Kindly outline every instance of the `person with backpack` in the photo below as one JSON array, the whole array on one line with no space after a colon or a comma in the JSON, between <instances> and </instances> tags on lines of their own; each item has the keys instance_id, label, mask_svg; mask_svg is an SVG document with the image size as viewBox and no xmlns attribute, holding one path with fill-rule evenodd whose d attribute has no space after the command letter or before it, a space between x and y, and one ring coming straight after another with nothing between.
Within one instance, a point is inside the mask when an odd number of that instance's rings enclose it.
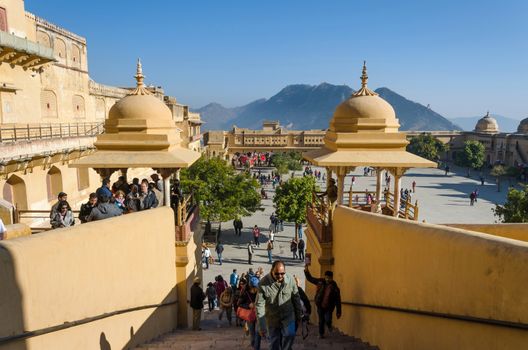
<instances>
[{"instance_id":1,"label":"person with backpack","mask_svg":"<svg viewBox=\"0 0 528 350\"><path fill-rule=\"evenodd\" d=\"M317 286L317 289L315 297L319 322L319 337L324 339L325 333L325 324L329 331L333 331L332 324L332 315L335 308L336 310L336 316L339 320L341 316L341 301L340 290L337 284L333 279L333 271L326 271L323 278L315 278L311 275L307 266L305 266L304 272L307 281Z\"/></svg>"},{"instance_id":2,"label":"person with backpack","mask_svg":"<svg viewBox=\"0 0 528 350\"><path fill-rule=\"evenodd\" d=\"M206 294L208 300L208 304L209 312L211 312L214 310L216 301L216 291L212 282L209 282L207 285L206 291L205 295Z\"/></svg>"},{"instance_id":3,"label":"person with backpack","mask_svg":"<svg viewBox=\"0 0 528 350\"><path fill-rule=\"evenodd\" d=\"M232 325L232 315L233 303L234 295L233 290L229 287L227 287L222 294L221 294L219 299L220 303L220 309L219 320L221 320L225 311L226 317L230 326Z\"/></svg>"}]
</instances>

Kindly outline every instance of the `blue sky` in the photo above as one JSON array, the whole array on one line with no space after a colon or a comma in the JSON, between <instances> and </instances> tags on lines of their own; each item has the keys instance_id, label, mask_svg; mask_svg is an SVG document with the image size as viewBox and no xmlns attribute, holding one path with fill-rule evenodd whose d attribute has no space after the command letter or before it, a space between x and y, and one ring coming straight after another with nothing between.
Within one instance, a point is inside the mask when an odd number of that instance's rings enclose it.
<instances>
[{"instance_id":1,"label":"blue sky","mask_svg":"<svg viewBox=\"0 0 528 350\"><path fill-rule=\"evenodd\" d=\"M367 60L370 88L386 86L408 98L426 105L447 117L484 115L487 111L519 119L528 115L528 1L450 0L427 1L281 0L252 1L244 0L146 1L130 0L50 1L25 0L26 10L87 38L89 71L92 78L101 83L121 86L132 85L136 58L141 56L147 83L163 86L167 94L173 95L181 102L196 108L214 101L231 107L244 104L262 97L269 98L286 85L298 83L315 84L326 82L358 88L362 61Z\"/></svg>"}]
</instances>

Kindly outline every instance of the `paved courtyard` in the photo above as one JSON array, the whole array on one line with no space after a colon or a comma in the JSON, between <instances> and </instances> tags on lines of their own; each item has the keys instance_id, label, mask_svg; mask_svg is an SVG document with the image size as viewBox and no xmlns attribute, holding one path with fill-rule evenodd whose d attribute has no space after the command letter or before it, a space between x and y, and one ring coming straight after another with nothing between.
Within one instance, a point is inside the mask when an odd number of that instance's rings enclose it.
<instances>
[{"instance_id":1,"label":"paved courtyard","mask_svg":"<svg viewBox=\"0 0 528 350\"><path fill-rule=\"evenodd\" d=\"M484 186L480 185L479 174L474 172L471 178L466 177L464 169L455 168L447 177L444 171L439 169L412 169L408 171L402 180L402 188L411 189L412 182L416 180L417 186L412 201L418 200L420 209L419 220L431 223L494 223L496 219L493 215L492 209L496 203L503 203L507 193L507 181L503 183L501 192L498 193L494 178L487 177ZM235 236L232 223L228 222L221 224L223 229L221 239L225 248L223 255L224 259L223 265L213 264L208 270L204 270L204 286L218 275L222 275L227 281L233 269L237 269L239 275L243 272L247 272L250 266L254 271L259 267L263 267L266 274L271 269L267 257L266 245L270 222L269 217L274 210L272 200L274 192L271 186L267 186L268 199L262 200L264 211L258 211L250 217L242 218L244 226L241 237ZM275 248L273 254L273 260L280 259L284 260L287 266L287 272L299 276L304 285L303 262L293 259L289 247L289 243L294 236L294 228L292 224L285 223L283 232L278 233L275 237ZM363 169L359 168L346 177L345 187L348 191L353 176L357 177L354 190L365 190L374 191L376 178L372 176L363 176ZM255 248L252 265L247 265L247 244L252 238L251 228L255 225L259 225L262 234L260 247ZM471 207L469 203L469 194L476 189L480 190L477 203ZM319 181L319 186L324 188L324 181ZM302 172L296 172L295 176L302 176ZM216 254L213 250L212 255L216 258Z\"/></svg>"}]
</instances>

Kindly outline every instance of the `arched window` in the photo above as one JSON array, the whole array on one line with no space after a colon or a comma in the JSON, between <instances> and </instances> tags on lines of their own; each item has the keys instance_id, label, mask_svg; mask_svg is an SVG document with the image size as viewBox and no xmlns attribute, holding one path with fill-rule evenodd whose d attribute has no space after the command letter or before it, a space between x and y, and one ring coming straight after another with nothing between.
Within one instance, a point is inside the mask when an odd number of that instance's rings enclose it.
<instances>
[{"instance_id":1,"label":"arched window","mask_svg":"<svg viewBox=\"0 0 528 350\"><path fill-rule=\"evenodd\" d=\"M105 100L102 98L96 98L96 119L99 120L104 120L106 117L106 107Z\"/></svg>"},{"instance_id":2,"label":"arched window","mask_svg":"<svg viewBox=\"0 0 528 350\"><path fill-rule=\"evenodd\" d=\"M55 38L54 43L54 51L55 55L59 60L59 62L65 64L66 62L67 57L66 50L66 46L65 41L59 38Z\"/></svg>"},{"instance_id":3,"label":"arched window","mask_svg":"<svg viewBox=\"0 0 528 350\"><path fill-rule=\"evenodd\" d=\"M41 93L41 114L43 118L57 118L58 116L57 103L57 99L56 95L53 91L49 90L42 90Z\"/></svg>"},{"instance_id":4,"label":"arched window","mask_svg":"<svg viewBox=\"0 0 528 350\"><path fill-rule=\"evenodd\" d=\"M75 67L80 68L81 66L81 53L80 49L77 45L73 44L72 47L72 65Z\"/></svg>"},{"instance_id":5,"label":"arched window","mask_svg":"<svg viewBox=\"0 0 528 350\"><path fill-rule=\"evenodd\" d=\"M80 118L84 119L85 117L85 103L84 98L80 95L74 95L72 100L73 106L73 116L76 118Z\"/></svg>"},{"instance_id":6,"label":"arched window","mask_svg":"<svg viewBox=\"0 0 528 350\"><path fill-rule=\"evenodd\" d=\"M58 194L63 191L62 177L60 169L53 165L48 172L46 178L47 191L48 197L48 201L52 201L57 198Z\"/></svg>"},{"instance_id":7,"label":"arched window","mask_svg":"<svg viewBox=\"0 0 528 350\"><path fill-rule=\"evenodd\" d=\"M17 209L28 210L26 189L25 183L23 179L16 175L11 175L4 185L3 190L3 198L8 201L17 207Z\"/></svg>"},{"instance_id":8,"label":"arched window","mask_svg":"<svg viewBox=\"0 0 528 350\"><path fill-rule=\"evenodd\" d=\"M38 43L44 46L51 48L51 39L48 33L39 30L37 33L36 37L37 43Z\"/></svg>"}]
</instances>

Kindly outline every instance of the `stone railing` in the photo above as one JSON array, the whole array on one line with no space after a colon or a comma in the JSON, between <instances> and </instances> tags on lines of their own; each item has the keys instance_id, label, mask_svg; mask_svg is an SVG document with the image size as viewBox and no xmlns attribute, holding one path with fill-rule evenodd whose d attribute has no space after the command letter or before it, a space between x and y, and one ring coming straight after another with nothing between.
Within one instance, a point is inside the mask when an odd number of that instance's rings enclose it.
<instances>
[{"instance_id":1,"label":"stone railing","mask_svg":"<svg viewBox=\"0 0 528 350\"><path fill-rule=\"evenodd\" d=\"M7 125L0 125L0 143L10 143L22 141L30 141L46 139L70 137L74 137L95 136L101 134L104 130L104 123L100 122L98 123L61 123L39 124L29 124L23 125L19 124Z\"/></svg>"},{"instance_id":2,"label":"stone railing","mask_svg":"<svg viewBox=\"0 0 528 350\"><path fill-rule=\"evenodd\" d=\"M180 204L175 210L175 224L176 222L175 232L176 242L184 242L188 241L196 225L200 220L199 213L199 209L198 205L194 203L194 198L192 194L189 194Z\"/></svg>"},{"instance_id":3,"label":"stone railing","mask_svg":"<svg viewBox=\"0 0 528 350\"><path fill-rule=\"evenodd\" d=\"M89 80L89 93L92 95L103 96L105 97L122 98L131 92L126 89L106 85L98 83L92 80Z\"/></svg>"},{"instance_id":4,"label":"stone railing","mask_svg":"<svg viewBox=\"0 0 528 350\"><path fill-rule=\"evenodd\" d=\"M320 243L327 243L332 241L332 211L330 206L326 203L325 198L320 198L314 193L312 197L312 203L309 204L307 208L307 220L308 224L318 239Z\"/></svg>"},{"instance_id":5,"label":"stone railing","mask_svg":"<svg viewBox=\"0 0 528 350\"><path fill-rule=\"evenodd\" d=\"M62 35L70 39L78 42L86 46L86 40L85 38L73 33L46 20L31 13L27 12L25 17L35 21L36 25L57 33Z\"/></svg>"}]
</instances>

